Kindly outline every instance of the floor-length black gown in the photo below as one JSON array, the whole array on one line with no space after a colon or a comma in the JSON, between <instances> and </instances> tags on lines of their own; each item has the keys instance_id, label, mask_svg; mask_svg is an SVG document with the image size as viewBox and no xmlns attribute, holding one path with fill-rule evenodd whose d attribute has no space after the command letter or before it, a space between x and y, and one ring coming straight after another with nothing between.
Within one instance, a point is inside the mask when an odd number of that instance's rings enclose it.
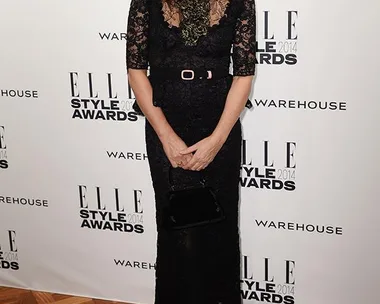
<instances>
[{"instance_id":1,"label":"floor-length black gown","mask_svg":"<svg viewBox=\"0 0 380 304\"><path fill-rule=\"evenodd\" d=\"M168 12L176 10L169 10L163 0L131 0L128 20L127 37L127 68L144 69L151 67L175 67L189 70L194 67L211 68L229 68L232 48L233 74L218 80L167 80L151 82L153 90L153 105L161 107L168 121L174 130L189 146L211 134L216 126L222 113L233 75L240 76L255 75L255 0L180 0L173 6L181 13L180 26L170 23ZM173 232L169 232L162 228L162 209L167 203L166 194L169 189L168 170L170 163L165 154L160 141L147 119L145 123L146 145L156 204L157 246L155 304L241 304L240 289L240 257L238 220L239 184L242 134L240 120L237 121L223 146L214 159L203 172L208 184L212 186L226 214L226 220L216 224ZM173 183L184 187L198 184L198 172L173 168Z\"/></svg>"}]
</instances>

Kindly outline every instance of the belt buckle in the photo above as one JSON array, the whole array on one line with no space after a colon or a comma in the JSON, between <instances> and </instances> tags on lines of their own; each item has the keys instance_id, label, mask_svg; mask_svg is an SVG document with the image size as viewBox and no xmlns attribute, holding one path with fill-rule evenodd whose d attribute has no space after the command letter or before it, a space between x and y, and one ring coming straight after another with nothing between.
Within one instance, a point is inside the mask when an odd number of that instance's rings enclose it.
<instances>
[{"instance_id":1,"label":"belt buckle","mask_svg":"<svg viewBox=\"0 0 380 304\"><path fill-rule=\"evenodd\" d=\"M190 80L194 79L194 70L189 69L185 69L181 71L181 78L184 80ZM184 73L187 72L189 72L193 74L189 77L184 77Z\"/></svg>"}]
</instances>

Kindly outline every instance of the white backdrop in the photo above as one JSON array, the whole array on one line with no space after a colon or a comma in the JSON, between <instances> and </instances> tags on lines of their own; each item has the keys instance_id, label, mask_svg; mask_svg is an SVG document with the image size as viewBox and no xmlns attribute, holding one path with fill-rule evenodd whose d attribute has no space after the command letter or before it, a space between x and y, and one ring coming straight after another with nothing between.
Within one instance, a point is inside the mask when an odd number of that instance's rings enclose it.
<instances>
[{"instance_id":1,"label":"white backdrop","mask_svg":"<svg viewBox=\"0 0 380 304\"><path fill-rule=\"evenodd\" d=\"M137 117L131 109L133 94L127 83L125 64L125 35L129 1L26 0L1 2L0 19L1 50L0 71L0 285L11 286L142 303L153 303L155 246L154 203L144 143L144 118ZM345 1L257 0L258 34L258 55L257 77L251 97L255 108L243 114L244 135L241 196L242 294L245 303L338 304L375 303L378 296L379 251L378 222L379 206L374 204L380 193L377 181L379 147L378 120L380 91L378 86L380 61L377 55L377 36L380 23L376 15L380 5L377 1L364 0L352 5ZM108 114L118 119L104 119Z\"/></svg>"}]
</instances>

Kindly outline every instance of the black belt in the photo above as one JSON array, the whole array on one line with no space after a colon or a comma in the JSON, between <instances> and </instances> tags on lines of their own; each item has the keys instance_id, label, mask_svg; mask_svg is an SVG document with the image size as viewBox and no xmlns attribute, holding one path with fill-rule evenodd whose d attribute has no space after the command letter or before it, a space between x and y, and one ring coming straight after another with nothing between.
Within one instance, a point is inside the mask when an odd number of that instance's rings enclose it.
<instances>
[{"instance_id":1,"label":"black belt","mask_svg":"<svg viewBox=\"0 0 380 304\"><path fill-rule=\"evenodd\" d=\"M201 79L208 80L215 80L220 79L229 75L229 70L225 68L213 68L209 69L205 68L195 68L191 69L155 67L150 67L150 77L154 79L161 80L169 79L170 80L179 80L188 81Z\"/></svg>"}]
</instances>

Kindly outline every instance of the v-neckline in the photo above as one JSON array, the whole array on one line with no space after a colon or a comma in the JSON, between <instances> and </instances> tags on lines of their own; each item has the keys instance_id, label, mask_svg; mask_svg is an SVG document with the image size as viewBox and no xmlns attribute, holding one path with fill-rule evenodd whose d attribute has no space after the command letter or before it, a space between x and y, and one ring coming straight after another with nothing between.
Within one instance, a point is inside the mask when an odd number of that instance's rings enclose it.
<instances>
[{"instance_id":1,"label":"v-neckline","mask_svg":"<svg viewBox=\"0 0 380 304\"><path fill-rule=\"evenodd\" d=\"M204 35L199 37L199 39L206 36L211 32L221 26L229 16L231 9L231 4L233 0L229 0L226 5L224 11L223 16L219 19L218 23L216 23L212 25L207 27L207 33ZM160 19L162 23L167 29L172 30L176 32L181 32L182 27L181 25L182 23L179 24L179 26L173 25L166 21L163 13L163 0L156 0L154 1L158 1L158 5L160 17Z\"/></svg>"}]
</instances>

